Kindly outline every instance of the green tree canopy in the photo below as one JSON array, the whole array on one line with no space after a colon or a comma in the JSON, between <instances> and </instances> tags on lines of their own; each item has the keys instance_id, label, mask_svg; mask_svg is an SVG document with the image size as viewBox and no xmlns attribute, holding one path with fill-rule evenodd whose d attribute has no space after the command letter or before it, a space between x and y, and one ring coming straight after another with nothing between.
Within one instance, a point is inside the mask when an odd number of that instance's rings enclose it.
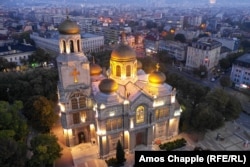
<instances>
[{"instance_id":1,"label":"green tree canopy","mask_svg":"<svg viewBox=\"0 0 250 167\"><path fill-rule=\"evenodd\" d=\"M220 60L219 63L221 68L224 69L228 69L231 65L229 59L225 58L224 58Z\"/></svg>"},{"instance_id":2,"label":"green tree canopy","mask_svg":"<svg viewBox=\"0 0 250 167\"><path fill-rule=\"evenodd\" d=\"M156 60L155 60L151 57L147 57L143 58L138 58L139 61L141 61L143 69L146 73L149 73L155 70L156 68L156 62L157 64Z\"/></svg>"},{"instance_id":3,"label":"green tree canopy","mask_svg":"<svg viewBox=\"0 0 250 167\"><path fill-rule=\"evenodd\" d=\"M208 76L207 75L208 71L206 66L204 65L200 65L198 69L197 67L194 71L194 74L200 77L200 78L204 78Z\"/></svg>"},{"instance_id":4,"label":"green tree canopy","mask_svg":"<svg viewBox=\"0 0 250 167\"><path fill-rule=\"evenodd\" d=\"M184 34L181 34L179 33L175 35L174 40L184 43L186 42L186 38Z\"/></svg>"},{"instance_id":5,"label":"green tree canopy","mask_svg":"<svg viewBox=\"0 0 250 167\"><path fill-rule=\"evenodd\" d=\"M29 98L25 104L24 107L23 112L32 126L34 128L40 132L49 132L52 127L57 120L58 120L58 116L54 111L54 104L45 97L41 96L34 96L30 98Z\"/></svg>"},{"instance_id":6,"label":"green tree canopy","mask_svg":"<svg viewBox=\"0 0 250 167\"><path fill-rule=\"evenodd\" d=\"M223 117L221 113L217 112L215 112L213 108L207 104L205 103L200 103L197 108L195 108L192 115L193 115L193 118L191 119L192 129L193 127L196 131L200 131L204 132L208 129L213 130L223 125Z\"/></svg>"},{"instance_id":7,"label":"green tree canopy","mask_svg":"<svg viewBox=\"0 0 250 167\"><path fill-rule=\"evenodd\" d=\"M221 113L225 119L230 120L237 118L242 110L241 105L238 99L222 90L223 89L215 89L207 95L206 100L209 105L209 106L213 107L215 113L216 112Z\"/></svg>"},{"instance_id":8,"label":"green tree canopy","mask_svg":"<svg viewBox=\"0 0 250 167\"><path fill-rule=\"evenodd\" d=\"M25 120L24 119L20 114L19 112L22 107L22 102L18 101L14 101L13 104L9 104L9 103L4 101L0 101L0 155L0 166L3 167L15 166L24 167L26 162L26 141L28 133L28 127Z\"/></svg>"},{"instance_id":9,"label":"green tree canopy","mask_svg":"<svg viewBox=\"0 0 250 167\"><path fill-rule=\"evenodd\" d=\"M44 50L40 48L37 48L37 49L33 54L29 56L28 61L30 65L37 64L41 65L45 62L48 63L53 59L51 55L47 52Z\"/></svg>"},{"instance_id":10,"label":"green tree canopy","mask_svg":"<svg viewBox=\"0 0 250 167\"><path fill-rule=\"evenodd\" d=\"M232 86L231 85L231 80L229 76L222 76L219 81L220 81L220 85L224 88L223 89L226 87Z\"/></svg>"},{"instance_id":11,"label":"green tree canopy","mask_svg":"<svg viewBox=\"0 0 250 167\"><path fill-rule=\"evenodd\" d=\"M33 155L30 160L29 163L29 165L33 167L33 166L42 167L49 164L53 164L53 163L56 159L60 158L62 154L61 153L62 149L58 143L57 144L57 140L56 136L48 134L40 134L32 139L30 144L31 146L31 148L30 148L33 153Z\"/></svg>"},{"instance_id":12,"label":"green tree canopy","mask_svg":"<svg viewBox=\"0 0 250 167\"><path fill-rule=\"evenodd\" d=\"M12 100L16 100L27 101L28 98L35 95L40 95L44 96L49 99L55 101L57 101L57 97L56 92L57 90L58 72L57 70L52 68L50 69L46 69L40 68L42 69L38 69L25 72L24 73L16 72L0 73L0 100L9 101L10 99Z\"/></svg>"}]
</instances>

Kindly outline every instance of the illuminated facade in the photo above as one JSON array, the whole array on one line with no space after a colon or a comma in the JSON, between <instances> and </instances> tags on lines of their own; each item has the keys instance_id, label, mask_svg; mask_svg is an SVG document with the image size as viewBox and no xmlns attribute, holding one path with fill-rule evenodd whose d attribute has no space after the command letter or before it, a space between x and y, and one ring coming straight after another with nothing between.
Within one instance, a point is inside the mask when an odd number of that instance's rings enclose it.
<instances>
[{"instance_id":1,"label":"illuminated facade","mask_svg":"<svg viewBox=\"0 0 250 167\"><path fill-rule=\"evenodd\" d=\"M133 151L137 145L151 145L154 141L167 139L178 134L179 119L181 110L179 105L175 98L176 94L176 90L165 82L166 76L159 71L159 66L157 66L155 71L149 74L145 74L141 68L141 63L137 61L135 51L127 45L123 44L119 45L111 52L110 67L104 75L100 66L94 63L89 63L78 45L80 38L78 33L65 33L59 27L60 37L60 54L57 59L59 71L60 80L58 88L59 90L59 98L61 109L61 117L65 138L68 142L68 146L73 146L85 142L91 142L99 145L99 153L102 158L114 154L116 150L117 141L120 140L127 151Z\"/></svg>"}]
</instances>

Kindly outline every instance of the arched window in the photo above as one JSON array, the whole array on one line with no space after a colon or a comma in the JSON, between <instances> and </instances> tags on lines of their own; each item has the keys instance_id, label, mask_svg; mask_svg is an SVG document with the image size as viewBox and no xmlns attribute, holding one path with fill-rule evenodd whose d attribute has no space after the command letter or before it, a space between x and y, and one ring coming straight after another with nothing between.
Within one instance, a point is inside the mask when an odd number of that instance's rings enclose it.
<instances>
[{"instance_id":1,"label":"arched window","mask_svg":"<svg viewBox=\"0 0 250 167\"><path fill-rule=\"evenodd\" d=\"M79 107L81 108L85 108L86 106L86 98L84 97L80 97L79 100Z\"/></svg>"},{"instance_id":2,"label":"arched window","mask_svg":"<svg viewBox=\"0 0 250 167\"><path fill-rule=\"evenodd\" d=\"M66 53L66 43L63 39L63 53Z\"/></svg>"},{"instance_id":3,"label":"arched window","mask_svg":"<svg viewBox=\"0 0 250 167\"><path fill-rule=\"evenodd\" d=\"M143 106L139 106L138 108L137 106L136 113L136 122L137 124L142 123L144 122L145 116L145 108Z\"/></svg>"},{"instance_id":4,"label":"arched window","mask_svg":"<svg viewBox=\"0 0 250 167\"><path fill-rule=\"evenodd\" d=\"M129 65L127 66L126 67L126 74L127 78L129 76L131 76L131 66Z\"/></svg>"},{"instance_id":5,"label":"arched window","mask_svg":"<svg viewBox=\"0 0 250 167\"><path fill-rule=\"evenodd\" d=\"M72 109L78 109L78 103L76 98L72 98L71 101Z\"/></svg>"},{"instance_id":6,"label":"arched window","mask_svg":"<svg viewBox=\"0 0 250 167\"><path fill-rule=\"evenodd\" d=\"M121 75L121 67L120 66L116 66L116 76L120 77Z\"/></svg>"},{"instance_id":7,"label":"arched window","mask_svg":"<svg viewBox=\"0 0 250 167\"><path fill-rule=\"evenodd\" d=\"M71 103L72 109L74 109L85 108L86 106L86 97L81 93L75 93L69 98L71 99Z\"/></svg>"},{"instance_id":8,"label":"arched window","mask_svg":"<svg viewBox=\"0 0 250 167\"><path fill-rule=\"evenodd\" d=\"M77 47L79 53L80 51L80 40L77 40Z\"/></svg>"},{"instance_id":9,"label":"arched window","mask_svg":"<svg viewBox=\"0 0 250 167\"><path fill-rule=\"evenodd\" d=\"M70 40L70 52L73 53L74 51L74 45L73 40Z\"/></svg>"}]
</instances>

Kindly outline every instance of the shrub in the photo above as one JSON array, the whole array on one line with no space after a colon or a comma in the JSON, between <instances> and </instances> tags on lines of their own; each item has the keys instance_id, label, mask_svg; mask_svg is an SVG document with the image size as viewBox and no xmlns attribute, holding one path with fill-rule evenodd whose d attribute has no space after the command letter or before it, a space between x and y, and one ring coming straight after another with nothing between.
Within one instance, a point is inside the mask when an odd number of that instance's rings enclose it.
<instances>
[{"instance_id":1,"label":"shrub","mask_svg":"<svg viewBox=\"0 0 250 167\"><path fill-rule=\"evenodd\" d=\"M183 138L179 139L177 139L171 142L163 143L165 144L160 144L159 147L161 150L171 151L175 149L180 148L186 145L186 140Z\"/></svg>"}]
</instances>

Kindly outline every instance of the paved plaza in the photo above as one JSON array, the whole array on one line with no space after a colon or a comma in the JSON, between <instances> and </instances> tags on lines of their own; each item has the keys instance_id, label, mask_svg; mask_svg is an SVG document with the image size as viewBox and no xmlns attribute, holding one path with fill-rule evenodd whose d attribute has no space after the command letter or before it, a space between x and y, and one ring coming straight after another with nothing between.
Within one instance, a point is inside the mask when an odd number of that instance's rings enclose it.
<instances>
[{"instance_id":1,"label":"paved plaza","mask_svg":"<svg viewBox=\"0 0 250 167\"><path fill-rule=\"evenodd\" d=\"M209 131L203 136L191 134L182 133L175 137L170 139L171 140L162 141L162 143L172 141L179 138L185 138L187 141L187 145L184 147L177 150L192 151L195 147L199 147L210 150L215 151L250 151L250 130L241 124L236 121L231 122L226 122L225 126L222 127L214 131ZM70 148L63 145L64 144L62 140L62 134L56 134L59 138L60 145L64 147L62 158L57 161L55 166L58 167L73 167L71 166L78 167L107 167L104 159L100 159L98 152L98 146L95 144L87 143L83 143L79 145ZM139 145L131 152L126 152L126 161L123 167L133 167L134 161L134 151L139 150L152 150L156 151L159 150L158 145L148 145L150 146ZM249 146L245 145L249 140ZM56 132L61 132L58 128ZM113 157L115 157L114 153ZM108 157L110 158L113 156Z\"/></svg>"}]
</instances>

